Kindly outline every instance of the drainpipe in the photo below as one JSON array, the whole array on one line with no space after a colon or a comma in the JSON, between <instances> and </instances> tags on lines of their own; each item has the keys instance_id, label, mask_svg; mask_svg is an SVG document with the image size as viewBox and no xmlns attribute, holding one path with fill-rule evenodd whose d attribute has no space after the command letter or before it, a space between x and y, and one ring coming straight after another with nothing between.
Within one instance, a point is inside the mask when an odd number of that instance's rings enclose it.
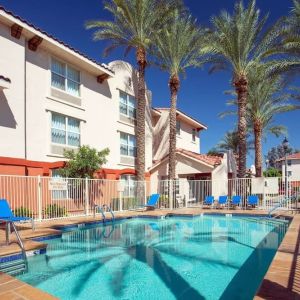
<instances>
[{"instance_id":1,"label":"drainpipe","mask_svg":"<svg viewBox=\"0 0 300 300\"><path fill-rule=\"evenodd\" d=\"M23 39L25 40L24 47L25 51L24 56L24 157L27 161L27 70L26 63L27 57L26 52L27 54L26 42L27 44L26 38ZM27 174L27 166L26 168L26 176Z\"/></svg>"}]
</instances>

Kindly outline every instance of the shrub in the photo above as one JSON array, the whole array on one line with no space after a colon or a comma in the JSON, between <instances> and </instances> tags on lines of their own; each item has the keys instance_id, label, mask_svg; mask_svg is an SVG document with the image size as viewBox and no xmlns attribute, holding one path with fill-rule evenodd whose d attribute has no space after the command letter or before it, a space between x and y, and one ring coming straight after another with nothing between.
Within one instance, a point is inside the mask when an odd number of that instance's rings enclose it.
<instances>
[{"instance_id":1,"label":"shrub","mask_svg":"<svg viewBox=\"0 0 300 300\"><path fill-rule=\"evenodd\" d=\"M62 217L67 215L67 213L65 207L62 207L56 204L49 204L44 210L44 215L48 217L49 218Z\"/></svg>"},{"instance_id":2,"label":"shrub","mask_svg":"<svg viewBox=\"0 0 300 300\"><path fill-rule=\"evenodd\" d=\"M17 208L13 211L14 215L18 217L28 217L32 218L33 216L33 212L29 209L25 207L21 206L22 207Z\"/></svg>"}]
</instances>

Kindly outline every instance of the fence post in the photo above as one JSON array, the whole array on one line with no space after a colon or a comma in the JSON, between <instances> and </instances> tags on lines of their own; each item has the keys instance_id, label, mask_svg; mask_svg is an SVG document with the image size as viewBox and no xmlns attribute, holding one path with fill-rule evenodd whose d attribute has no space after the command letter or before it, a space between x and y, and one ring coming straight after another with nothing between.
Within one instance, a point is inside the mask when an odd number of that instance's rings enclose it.
<instances>
[{"instance_id":1,"label":"fence post","mask_svg":"<svg viewBox=\"0 0 300 300\"><path fill-rule=\"evenodd\" d=\"M169 180L169 207L172 211L173 207L173 181L171 180Z\"/></svg>"},{"instance_id":2,"label":"fence post","mask_svg":"<svg viewBox=\"0 0 300 300\"><path fill-rule=\"evenodd\" d=\"M266 200L266 189L267 181L265 177L263 177L263 205L264 209L267 209Z\"/></svg>"},{"instance_id":3,"label":"fence post","mask_svg":"<svg viewBox=\"0 0 300 300\"><path fill-rule=\"evenodd\" d=\"M37 202L38 212L38 220L41 221L42 219L42 203L41 186L41 177L39 174L37 177L37 194L38 198L37 196L38 204Z\"/></svg>"},{"instance_id":4,"label":"fence post","mask_svg":"<svg viewBox=\"0 0 300 300\"><path fill-rule=\"evenodd\" d=\"M85 215L87 216L89 213L89 189L88 191L89 186L88 182L88 178L86 176L85 181Z\"/></svg>"}]
</instances>

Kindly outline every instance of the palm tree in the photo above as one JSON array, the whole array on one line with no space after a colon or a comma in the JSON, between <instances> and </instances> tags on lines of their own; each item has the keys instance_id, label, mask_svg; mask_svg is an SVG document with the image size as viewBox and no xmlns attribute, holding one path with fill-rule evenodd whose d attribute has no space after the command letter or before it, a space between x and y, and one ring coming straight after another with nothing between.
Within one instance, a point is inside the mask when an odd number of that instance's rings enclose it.
<instances>
[{"instance_id":1,"label":"palm tree","mask_svg":"<svg viewBox=\"0 0 300 300\"><path fill-rule=\"evenodd\" d=\"M283 39L282 44L278 47L283 46L283 52L299 56L300 54L300 0L293 0L294 7L292 9L289 16L283 21L281 25L282 27L284 23Z\"/></svg>"},{"instance_id":2,"label":"palm tree","mask_svg":"<svg viewBox=\"0 0 300 300\"><path fill-rule=\"evenodd\" d=\"M237 95L238 111L238 126L239 148L238 177L245 177L246 171L246 152L247 144L246 140L247 130L246 109L249 84L248 74L254 66L270 55L275 54L271 51L278 41L280 35L279 26L273 26L267 30L264 29L267 17L260 18L260 12L256 7L256 0L251 0L246 8L242 1L236 4L232 15L225 11L221 12L221 15L212 17L213 32L211 36L210 44L213 48L216 55L216 61L211 71L218 69L228 69L232 71L232 81ZM290 63L283 60L268 60L269 69L277 72L287 67Z\"/></svg>"},{"instance_id":3,"label":"palm tree","mask_svg":"<svg viewBox=\"0 0 300 300\"><path fill-rule=\"evenodd\" d=\"M236 129L231 131L227 131L221 141L216 145L215 149L217 152L232 151L236 160L237 161L238 161L239 151L239 141L238 132ZM253 141L249 139L249 134L248 132L246 137L247 145L247 151L253 149ZM221 116L229 114L232 114L232 112L225 113L221 114ZM236 114L236 111L233 112Z\"/></svg>"},{"instance_id":4,"label":"palm tree","mask_svg":"<svg viewBox=\"0 0 300 300\"><path fill-rule=\"evenodd\" d=\"M172 13L172 18L168 24L160 31L158 33L156 37L156 46L154 49L154 54L161 69L169 73L169 86L171 98L169 124L170 131L169 136L169 180L175 180L176 149L176 117L177 97L180 87L180 75L185 73L186 69L193 67L200 66L207 62L207 57L209 53L209 48L205 46L206 30L199 27L198 26L195 19L185 11L180 11L178 10Z\"/></svg>"},{"instance_id":5,"label":"palm tree","mask_svg":"<svg viewBox=\"0 0 300 300\"><path fill-rule=\"evenodd\" d=\"M145 86L145 71L147 64L147 52L153 44L155 34L160 30L161 26L167 22L169 17L169 13L176 7L178 1L168 0L169 1L155 0L112 0L104 2L104 8L110 12L113 17L113 21L90 21L86 23L86 29L97 28L93 36L94 40L110 40L110 45L104 51L105 56L117 47L125 47L125 55L131 50L135 49L136 60L138 67L138 84L137 107L137 129L136 133L137 147L137 161L136 168L138 181L144 181L145 163L145 109L146 105Z\"/></svg>"},{"instance_id":6,"label":"palm tree","mask_svg":"<svg viewBox=\"0 0 300 300\"><path fill-rule=\"evenodd\" d=\"M281 125L274 125L276 115L300 108L292 99L292 95L285 90L287 84L284 78L279 75L270 76L268 72L264 66L261 66L248 73L249 83L248 97L247 110L247 114L246 116L248 124L251 128L254 134L256 177L262 177L262 142L263 136L269 133L273 134L278 137L280 135L286 132L286 128ZM232 101L228 101L228 104L237 104L236 100Z\"/></svg>"}]
</instances>

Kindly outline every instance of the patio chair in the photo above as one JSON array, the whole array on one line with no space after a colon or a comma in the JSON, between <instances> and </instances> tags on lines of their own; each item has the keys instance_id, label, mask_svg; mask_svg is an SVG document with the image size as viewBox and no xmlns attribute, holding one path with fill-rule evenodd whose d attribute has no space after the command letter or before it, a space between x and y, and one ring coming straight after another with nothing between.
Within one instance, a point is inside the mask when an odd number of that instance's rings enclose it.
<instances>
[{"instance_id":1,"label":"patio chair","mask_svg":"<svg viewBox=\"0 0 300 300\"><path fill-rule=\"evenodd\" d=\"M228 196L219 196L218 203L219 208L220 208L222 204L224 208L225 206L226 208L226 204L228 208Z\"/></svg>"},{"instance_id":2,"label":"patio chair","mask_svg":"<svg viewBox=\"0 0 300 300\"><path fill-rule=\"evenodd\" d=\"M18 222L27 221L31 221L32 226L32 230L34 230L35 229L34 222L33 218L25 217L16 217L13 213L6 199L0 199L0 222L4 222L4 223L8 224L12 222Z\"/></svg>"},{"instance_id":3,"label":"patio chair","mask_svg":"<svg viewBox=\"0 0 300 300\"><path fill-rule=\"evenodd\" d=\"M231 206L234 206L235 207L240 205L241 201L241 197L242 196L236 195L232 197L231 202Z\"/></svg>"},{"instance_id":4,"label":"patio chair","mask_svg":"<svg viewBox=\"0 0 300 300\"><path fill-rule=\"evenodd\" d=\"M160 194L152 194L149 198L149 199L146 205L142 205L137 207L133 209L130 210L148 210L146 209L152 210L156 208L157 208L158 201L160 197Z\"/></svg>"},{"instance_id":5,"label":"patio chair","mask_svg":"<svg viewBox=\"0 0 300 300\"><path fill-rule=\"evenodd\" d=\"M258 203L259 199L257 195L250 195L249 197L248 195L247 202L247 206L254 207L258 205Z\"/></svg>"},{"instance_id":6,"label":"patio chair","mask_svg":"<svg viewBox=\"0 0 300 300\"><path fill-rule=\"evenodd\" d=\"M206 206L210 206L212 208L214 204L214 196L206 196L204 202L203 201L203 206L206 205Z\"/></svg>"}]
</instances>

